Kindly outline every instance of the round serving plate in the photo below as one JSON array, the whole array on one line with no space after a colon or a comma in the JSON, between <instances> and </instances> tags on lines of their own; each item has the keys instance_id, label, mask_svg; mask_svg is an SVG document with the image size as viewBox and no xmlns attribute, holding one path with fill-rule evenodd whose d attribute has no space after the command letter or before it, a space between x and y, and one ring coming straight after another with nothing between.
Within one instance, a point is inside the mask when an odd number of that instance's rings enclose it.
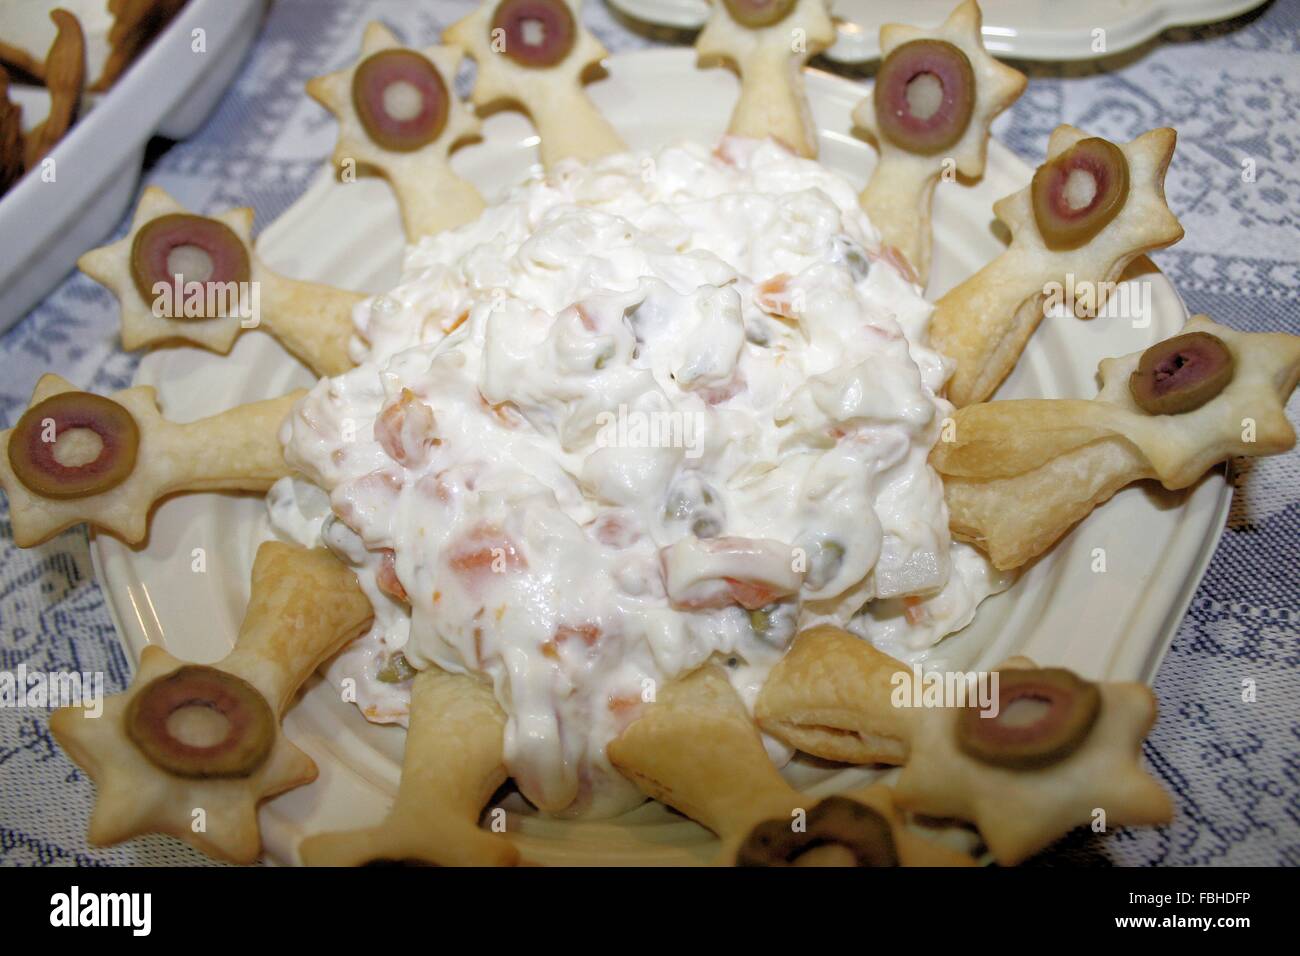
<instances>
[{"instance_id":1,"label":"round serving plate","mask_svg":"<svg viewBox=\"0 0 1300 956\"><path fill-rule=\"evenodd\" d=\"M942 643L931 658L948 668L986 668L1015 653L1074 669L1092 678L1149 680L1180 621L1223 525L1231 492L1220 470L1186 493L1171 494L1145 485L1124 490L1026 571L1012 589L985 602L971 626ZM230 649L246 604L253 552L270 533L262 497L210 494L173 497L156 508L148 542L134 549L102 534L91 545L98 576L128 650L136 660L145 644L158 643L181 659L211 663ZM318 676L286 719L287 734L319 763L319 780L264 804L261 817L269 859L296 863L298 843L309 833L374 824L388 810L400 776L403 730L370 724ZM403 237L396 206L386 186L370 179L342 185L325 169L315 183L259 240L259 251L272 266L289 274L371 292L391 287L398 277ZM712 144L723 132L737 94L737 80L727 70L697 70L693 50L650 50L611 58L606 76L589 87L592 97L633 148L648 149L685 137ZM1046 319L999 397L1092 397L1098 359L1143 348L1180 330L1187 313L1169 282L1145 260L1128 281L1150 293L1148 321ZM526 856L538 862L584 864L674 864L708 862L718 843L706 830L653 802L614 820L586 822L543 819L514 794L502 803ZM156 386L168 417L186 421L311 384L311 376L267 335L248 334L226 358L188 347L151 352L141 363L136 382ZM1026 185L1032 171L994 141L986 175L977 185L941 184L935 199L936 246L930 295L940 294L1002 250L991 212L992 201ZM527 175L536 162L536 135L517 113L497 113L485 121L483 141L457 152L453 165L492 198ZM851 134L850 110L865 92L861 86L829 74L809 72L807 86L820 136L822 162L863 185L876 159L871 147ZM817 795L855 787L874 774L864 769L835 769L798 761L786 770L793 782Z\"/></svg>"},{"instance_id":2,"label":"round serving plate","mask_svg":"<svg viewBox=\"0 0 1300 956\"><path fill-rule=\"evenodd\" d=\"M1261 5L1265 0L1089 0L1085 3L1066 3L1061 0L981 0L984 44L990 52L1002 56L1034 60L1065 61L1090 60L1127 51L1173 26L1202 24L1229 19ZM829 6L835 22L836 40L825 56L841 63L862 63L880 58L879 27L887 23L939 24L949 15L958 0L830 0ZM685 30L699 30L709 17L710 0L606 0L612 7L639 21Z\"/></svg>"}]
</instances>

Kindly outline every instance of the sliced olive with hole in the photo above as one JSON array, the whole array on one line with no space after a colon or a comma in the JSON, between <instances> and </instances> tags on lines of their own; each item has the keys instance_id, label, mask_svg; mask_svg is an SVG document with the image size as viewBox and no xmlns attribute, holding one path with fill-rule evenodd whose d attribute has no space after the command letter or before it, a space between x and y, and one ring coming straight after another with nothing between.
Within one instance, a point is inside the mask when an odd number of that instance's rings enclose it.
<instances>
[{"instance_id":1,"label":"sliced olive with hole","mask_svg":"<svg viewBox=\"0 0 1300 956\"><path fill-rule=\"evenodd\" d=\"M159 217L142 226L133 241L130 259L130 270L137 290L144 301L155 308L160 301L155 289L158 283L173 286L178 275L184 287L200 282L208 290L215 285L240 290L251 278L250 259L244 243L231 228L216 220L185 213L175 213ZM205 295L205 307L201 315L195 316L175 301L169 313L163 310L162 317L180 319L222 317L235 298L225 294L218 296ZM209 315L207 305L216 305Z\"/></svg>"},{"instance_id":2,"label":"sliced olive with hole","mask_svg":"<svg viewBox=\"0 0 1300 956\"><path fill-rule=\"evenodd\" d=\"M1130 377L1129 386L1134 400L1143 411L1155 415L1179 414L1197 409L1218 396L1232 380L1235 372L1234 356L1222 340L1208 333L1198 331L1180 335L1154 345L1142 354L1137 368Z\"/></svg>"},{"instance_id":3,"label":"sliced olive with hole","mask_svg":"<svg viewBox=\"0 0 1300 956\"><path fill-rule=\"evenodd\" d=\"M412 152L436 140L445 129L450 110L450 97L444 81L434 64L417 51L406 49L391 49L378 52L365 59L355 71L352 87L352 98L355 110L370 138L381 147L396 152Z\"/></svg>"},{"instance_id":4,"label":"sliced olive with hole","mask_svg":"<svg viewBox=\"0 0 1300 956\"><path fill-rule=\"evenodd\" d=\"M187 665L148 684L132 701L125 716L127 735L153 764L174 775L187 778L234 778L251 776L267 760L276 736L276 721L268 702L252 685L235 676L209 666ZM223 721L224 735L213 744L195 744L179 739L170 727L175 714L195 707L210 710Z\"/></svg>"},{"instance_id":5,"label":"sliced olive with hole","mask_svg":"<svg viewBox=\"0 0 1300 956\"><path fill-rule=\"evenodd\" d=\"M995 766L1025 770L1048 766L1069 757L1087 738L1100 712L1101 698L1098 686L1063 668L1009 669L998 672L998 710L995 716L985 716L978 706L964 707L957 720L957 744L964 753L982 762Z\"/></svg>"},{"instance_id":6,"label":"sliced olive with hole","mask_svg":"<svg viewBox=\"0 0 1300 956\"><path fill-rule=\"evenodd\" d=\"M899 859L889 823L878 811L845 797L831 796L822 801L807 814L804 832L795 832L791 820L776 819L760 823L748 836L737 852L736 866L792 866L837 865L864 867L890 867L899 865Z\"/></svg>"},{"instance_id":7,"label":"sliced olive with hole","mask_svg":"<svg viewBox=\"0 0 1300 956\"><path fill-rule=\"evenodd\" d=\"M10 436L8 448L9 463L19 481L34 494L53 499L76 499L104 493L121 484L134 470L140 443L139 425L127 409L111 399L85 392L63 392L34 405L19 419Z\"/></svg>"},{"instance_id":8,"label":"sliced olive with hole","mask_svg":"<svg viewBox=\"0 0 1300 956\"><path fill-rule=\"evenodd\" d=\"M972 119L975 101L975 79L970 60L960 48L943 40L918 39L899 45L885 59L879 71L873 91L873 104L880 133L897 146L914 153L932 154L951 147L962 138Z\"/></svg>"},{"instance_id":9,"label":"sliced olive with hole","mask_svg":"<svg viewBox=\"0 0 1300 956\"><path fill-rule=\"evenodd\" d=\"M774 25L787 17L797 4L797 0L724 0L729 13L736 22L751 29L760 29Z\"/></svg>"},{"instance_id":10,"label":"sliced olive with hole","mask_svg":"<svg viewBox=\"0 0 1300 956\"><path fill-rule=\"evenodd\" d=\"M1130 174L1127 159L1119 147L1104 139L1092 137L1081 140L1058 156L1038 168L1031 182L1032 205L1039 232L1048 247L1054 249L1073 249L1089 241L1111 222L1124 206L1130 191Z\"/></svg>"},{"instance_id":11,"label":"sliced olive with hole","mask_svg":"<svg viewBox=\"0 0 1300 956\"><path fill-rule=\"evenodd\" d=\"M504 0L497 7L491 24L490 33L494 46L519 65L532 68L545 68L555 66L567 57L576 44L577 29L572 12L564 0ZM496 37L501 37L499 48Z\"/></svg>"}]
</instances>

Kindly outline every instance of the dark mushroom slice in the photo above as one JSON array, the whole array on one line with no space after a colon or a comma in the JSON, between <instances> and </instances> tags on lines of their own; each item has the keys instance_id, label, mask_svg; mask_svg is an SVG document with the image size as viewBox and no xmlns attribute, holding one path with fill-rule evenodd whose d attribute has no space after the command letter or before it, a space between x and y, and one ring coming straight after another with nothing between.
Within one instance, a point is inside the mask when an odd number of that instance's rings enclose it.
<instances>
[{"instance_id":1,"label":"dark mushroom slice","mask_svg":"<svg viewBox=\"0 0 1300 956\"><path fill-rule=\"evenodd\" d=\"M959 749L975 759L991 765L1020 770L1037 769L1063 761L1085 741L1100 712L1101 698L1098 686L1063 668L1009 669L998 672L998 710L995 716L985 716L978 706L964 707L957 720L956 731Z\"/></svg>"},{"instance_id":2,"label":"dark mushroom slice","mask_svg":"<svg viewBox=\"0 0 1300 956\"><path fill-rule=\"evenodd\" d=\"M132 244L130 268L137 291L146 303L153 303L158 297L154 290L159 282L171 287L178 275L184 287L196 282L209 289L214 285L242 289L251 279L250 257L243 241L230 227L217 220L185 213L175 213L161 216L141 226ZM177 302L172 314L163 317L181 319L189 317ZM219 318L221 314L209 315L205 313L197 318ZM218 296L218 300L231 300L229 296Z\"/></svg>"},{"instance_id":3,"label":"dark mushroom slice","mask_svg":"<svg viewBox=\"0 0 1300 956\"><path fill-rule=\"evenodd\" d=\"M737 851L736 866L845 865L863 867L890 867L899 865L899 859L889 822L876 810L848 798L832 796L820 802L807 814L805 831L796 833L790 820L769 820L756 826Z\"/></svg>"},{"instance_id":4,"label":"dark mushroom slice","mask_svg":"<svg viewBox=\"0 0 1300 956\"><path fill-rule=\"evenodd\" d=\"M493 49L498 49L519 65L531 68L549 68L565 60L576 44L577 29L572 12L564 0L503 0L497 7L490 26Z\"/></svg>"},{"instance_id":5,"label":"dark mushroom slice","mask_svg":"<svg viewBox=\"0 0 1300 956\"><path fill-rule=\"evenodd\" d=\"M969 59L960 48L943 40L919 39L899 45L885 59L879 71L873 91L874 110L881 134L891 142L910 153L931 154L950 148L960 140L971 122L975 103L975 76Z\"/></svg>"},{"instance_id":6,"label":"dark mushroom slice","mask_svg":"<svg viewBox=\"0 0 1300 956\"><path fill-rule=\"evenodd\" d=\"M774 25L787 17L797 4L797 0L723 0L733 20L746 27L753 29L760 29Z\"/></svg>"},{"instance_id":7,"label":"dark mushroom slice","mask_svg":"<svg viewBox=\"0 0 1300 956\"><path fill-rule=\"evenodd\" d=\"M1155 415L1179 414L1197 409L1218 396L1232 380L1235 372L1235 362L1232 353L1221 339L1208 333L1198 331L1179 335L1150 347L1142 354L1137 368L1130 377L1129 386L1134 400L1143 411Z\"/></svg>"},{"instance_id":8,"label":"dark mushroom slice","mask_svg":"<svg viewBox=\"0 0 1300 956\"><path fill-rule=\"evenodd\" d=\"M15 426L10 436L8 448L9 463L19 481L33 494L52 499L74 499L100 494L120 485L134 471L140 440L139 426L127 409L111 399L85 392L63 392L46 399L27 410ZM68 447L61 454L59 448L64 440L80 444L82 461L68 461ZM77 434L81 433L88 441L79 443Z\"/></svg>"},{"instance_id":9,"label":"dark mushroom slice","mask_svg":"<svg viewBox=\"0 0 1300 956\"><path fill-rule=\"evenodd\" d=\"M134 697L125 716L127 735L151 762L169 773L186 778L235 778L251 776L269 757L276 734L276 722L268 702L252 685L236 676L209 666L187 665L153 681ZM194 745L178 739L169 728L169 720L180 710L196 707L210 709L225 720L225 737L210 745Z\"/></svg>"},{"instance_id":10,"label":"dark mushroom slice","mask_svg":"<svg viewBox=\"0 0 1300 956\"><path fill-rule=\"evenodd\" d=\"M1079 247L1097 235L1122 209L1129 195L1130 177L1128 162L1122 150L1112 142L1096 137L1081 140L1061 154L1038 168L1031 182L1032 205L1039 232L1047 246L1052 249L1071 249Z\"/></svg>"},{"instance_id":11,"label":"dark mushroom slice","mask_svg":"<svg viewBox=\"0 0 1300 956\"><path fill-rule=\"evenodd\" d=\"M397 152L412 152L436 140L445 129L450 112L450 97L445 82L433 63L417 51L406 49L390 49L378 52L366 58L355 71L352 87L353 105L369 137L382 148Z\"/></svg>"}]
</instances>

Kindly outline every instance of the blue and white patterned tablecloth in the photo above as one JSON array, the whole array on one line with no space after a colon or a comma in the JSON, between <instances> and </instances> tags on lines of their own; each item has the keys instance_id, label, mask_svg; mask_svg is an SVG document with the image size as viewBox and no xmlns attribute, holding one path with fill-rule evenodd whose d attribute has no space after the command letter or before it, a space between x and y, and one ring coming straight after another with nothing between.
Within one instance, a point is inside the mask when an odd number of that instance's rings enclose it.
<instances>
[{"instance_id":1,"label":"blue and white patterned tablecloth","mask_svg":"<svg viewBox=\"0 0 1300 956\"><path fill-rule=\"evenodd\" d=\"M1136 51L1094 65L1020 65L1033 75L1027 95L995 127L998 136L1033 166L1040 160L1051 128L1066 121L1111 138L1128 139L1152 126L1176 126L1180 144L1167 180L1168 201L1187 229L1183 242L1155 257L1192 308L1252 332L1300 329L1300 0L1276 0L1261 10L1225 24L1171 31ZM1177 797L1177 820L1167 828L1074 836L1042 859L1054 863L1298 865L1300 850L1300 454L1295 452L1242 468L1227 531L1156 681L1162 716L1144 751L1155 773ZM198 211L250 204L263 226L295 202L333 147L334 120L302 94L304 81L354 58L363 23L381 17L409 41L427 43L474 5L471 0L277 0L249 62L201 133L159 155L146 177ZM16 550L6 508L0 512L0 670L104 671L109 692L124 688L131 672L91 569L85 530L70 530L40 548ZM55 745L44 710L0 709L0 864L203 863L201 856L167 838L151 837L106 850L88 848L84 836L93 794L91 783ZM0 423L13 425L41 372L54 370L80 386L103 392L128 386L138 358L119 349L116 302L85 276L72 277L0 340ZM588 0L584 19L614 53L653 44L649 31L618 21L599 0ZM1241 702L1243 679L1259 687L1255 703ZM1243 162L1254 164L1254 182L1243 182ZM1300 400L1291 400L1291 419L1300 422Z\"/></svg>"}]
</instances>

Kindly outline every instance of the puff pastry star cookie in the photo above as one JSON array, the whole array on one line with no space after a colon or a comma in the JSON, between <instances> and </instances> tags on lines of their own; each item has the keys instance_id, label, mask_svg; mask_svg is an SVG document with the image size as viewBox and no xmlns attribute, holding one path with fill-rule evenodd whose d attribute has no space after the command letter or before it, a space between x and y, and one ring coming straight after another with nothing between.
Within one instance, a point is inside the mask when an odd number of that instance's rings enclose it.
<instances>
[{"instance_id":1,"label":"puff pastry star cookie","mask_svg":"<svg viewBox=\"0 0 1300 956\"><path fill-rule=\"evenodd\" d=\"M318 772L314 762L284 735L280 721L300 686L326 658L369 626L373 611L352 573L323 549L308 550L270 541L260 547L254 565L250 603L232 652L214 666L185 664L158 646L146 647L130 690L107 698L97 716L80 707L64 707L51 714L50 728L63 750L95 780L97 792L88 838L93 845L111 845L144 833L168 833L217 858L240 863L254 862L262 850L256 809L263 800L312 781Z\"/></svg>"},{"instance_id":2,"label":"puff pastry star cookie","mask_svg":"<svg viewBox=\"0 0 1300 956\"><path fill-rule=\"evenodd\" d=\"M33 547L72 525L88 523L136 545L147 535L149 514L155 501L175 492L225 490L264 491L289 472L278 436L279 427L304 390L276 399L245 405L192 423L178 424L162 418L153 387L139 386L105 397L81 391L57 375L45 374L36 385L29 407L13 428L0 433L0 485L6 490L15 543L20 547Z\"/></svg>"},{"instance_id":3,"label":"puff pastry star cookie","mask_svg":"<svg viewBox=\"0 0 1300 956\"><path fill-rule=\"evenodd\" d=\"M806 61L834 43L835 31L824 0L714 0L711 15L695 43L702 65L724 62L734 65L740 76L741 92L727 129L728 134L759 139L771 137L802 157L816 157L818 150L816 133L804 89L802 69Z\"/></svg>"},{"instance_id":4,"label":"puff pastry star cookie","mask_svg":"<svg viewBox=\"0 0 1300 956\"><path fill-rule=\"evenodd\" d=\"M476 62L478 71L471 97L474 105L485 108L504 102L520 105L529 115L539 133L542 164L549 169L565 158L587 161L626 150L626 145L583 90L583 74L590 66L606 57L609 51L581 24L581 0L486 0L476 11L445 30L443 40L460 48Z\"/></svg>"},{"instance_id":5,"label":"puff pastry star cookie","mask_svg":"<svg viewBox=\"0 0 1300 956\"><path fill-rule=\"evenodd\" d=\"M158 186L145 189L128 235L120 241L87 252L77 261L81 270L114 292L120 303L123 348L131 350L179 339L225 355L245 328L259 328L275 336L285 348L320 376L338 375L354 366L347 353L352 329L352 311L365 297L361 294L285 277L268 268L257 255L252 244L253 210L237 208L212 217L193 215Z\"/></svg>"},{"instance_id":6,"label":"puff pastry star cookie","mask_svg":"<svg viewBox=\"0 0 1300 956\"><path fill-rule=\"evenodd\" d=\"M906 760L913 710L892 706L897 674L911 675L910 668L847 631L833 626L817 626L800 632L787 653L771 670L755 704L754 718L760 728L788 745L821 758L845 763L899 765Z\"/></svg>"},{"instance_id":7,"label":"puff pastry star cookie","mask_svg":"<svg viewBox=\"0 0 1300 956\"><path fill-rule=\"evenodd\" d=\"M991 123L1022 94L1028 81L1025 75L997 61L986 52L981 35L982 14L976 0L964 0L940 27L928 30L892 23L880 27L882 64L871 96L859 103L852 114L855 124L871 133L878 147L879 160L859 201L886 243L898 249L911 263L922 284L928 275L931 252L931 206L935 187L945 173L977 178L983 175Z\"/></svg>"},{"instance_id":8,"label":"puff pastry star cookie","mask_svg":"<svg viewBox=\"0 0 1300 956\"><path fill-rule=\"evenodd\" d=\"M477 821L486 803L507 778L502 748L506 720L489 686L469 676L452 674L434 668L417 673L412 685L409 721L399 793L392 811L379 826L353 831L313 835L301 844L300 854L307 865L354 866L380 862L394 862L446 866L515 865L520 856L508 836L480 829Z\"/></svg>"},{"instance_id":9,"label":"puff pastry star cookie","mask_svg":"<svg viewBox=\"0 0 1300 956\"><path fill-rule=\"evenodd\" d=\"M719 863L749 866L820 865L882 866L903 865L970 865L971 859L910 832L885 793L874 791L861 800L833 796L819 801L792 788L774 767L743 704L719 668L711 664L669 684L643 712L607 749L612 764L649 796L671 806L715 832L724 841Z\"/></svg>"},{"instance_id":10,"label":"puff pastry star cookie","mask_svg":"<svg viewBox=\"0 0 1300 956\"><path fill-rule=\"evenodd\" d=\"M958 407L986 400L1011 371L1052 299L1051 288L1068 286L1080 292L1073 305L1077 315L1095 315L1105 303L1111 288L1131 261L1143 253L1173 244L1183 237L1183 229L1167 205L1162 184L1177 141L1174 129L1155 129L1126 144L1114 144L1063 124L1050 137L1046 164L1039 167L1030 186L996 203L993 210L1013 235L1009 247L985 267L938 300L930 330L931 345L958 363L946 395Z\"/></svg>"},{"instance_id":11,"label":"puff pastry star cookie","mask_svg":"<svg viewBox=\"0 0 1300 956\"><path fill-rule=\"evenodd\" d=\"M1268 456L1294 448L1295 434L1284 407L1300 376L1300 336L1277 333L1243 333L1221 325L1202 315L1191 318L1180 335L1141 352L1101 362L1102 388L1094 400L1014 400L972 405L956 412L951 442L940 442L931 453L931 463L942 476L953 534L984 549L998 568L1017 567L1048 548L1091 510L1134 481L1155 477L1168 489L1187 488L1214 465L1234 456Z\"/></svg>"},{"instance_id":12,"label":"puff pastry star cookie","mask_svg":"<svg viewBox=\"0 0 1300 956\"><path fill-rule=\"evenodd\" d=\"M1135 683L1091 683L1061 669L1037 669L1025 658L1006 661L999 669L998 714L984 717L976 707L923 708L915 732L910 757L897 782L894 795L900 806L928 816L966 820L975 824L996 861L1011 866L1028 858L1080 825L1099 823L1107 828L1124 825L1160 825L1172 819L1171 798L1141 766L1141 743L1156 722L1156 700L1149 688Z\"/></svg>"},{"instance_id":13,"label":"puff pastry star cookie","mask_svg":"<svg viewBox=\"0 0 1300 956\"><path fill-rule=\"evenodd\" d=\"M455 97L453 85L464 52L455 46L433 46L420 50L404 46L382 23L372 22L365 28L361 59L344 69L309 81L306 91L339 119L339 135L332 159L337 169L347 170L349 162L360 168L375 170L388 181L397 197L408 242L472 221L481 213L485 203L475 187L452 171L448 157L455 144L476 134L481 126L476 116Z\"/></svg>"}]
</instances>

